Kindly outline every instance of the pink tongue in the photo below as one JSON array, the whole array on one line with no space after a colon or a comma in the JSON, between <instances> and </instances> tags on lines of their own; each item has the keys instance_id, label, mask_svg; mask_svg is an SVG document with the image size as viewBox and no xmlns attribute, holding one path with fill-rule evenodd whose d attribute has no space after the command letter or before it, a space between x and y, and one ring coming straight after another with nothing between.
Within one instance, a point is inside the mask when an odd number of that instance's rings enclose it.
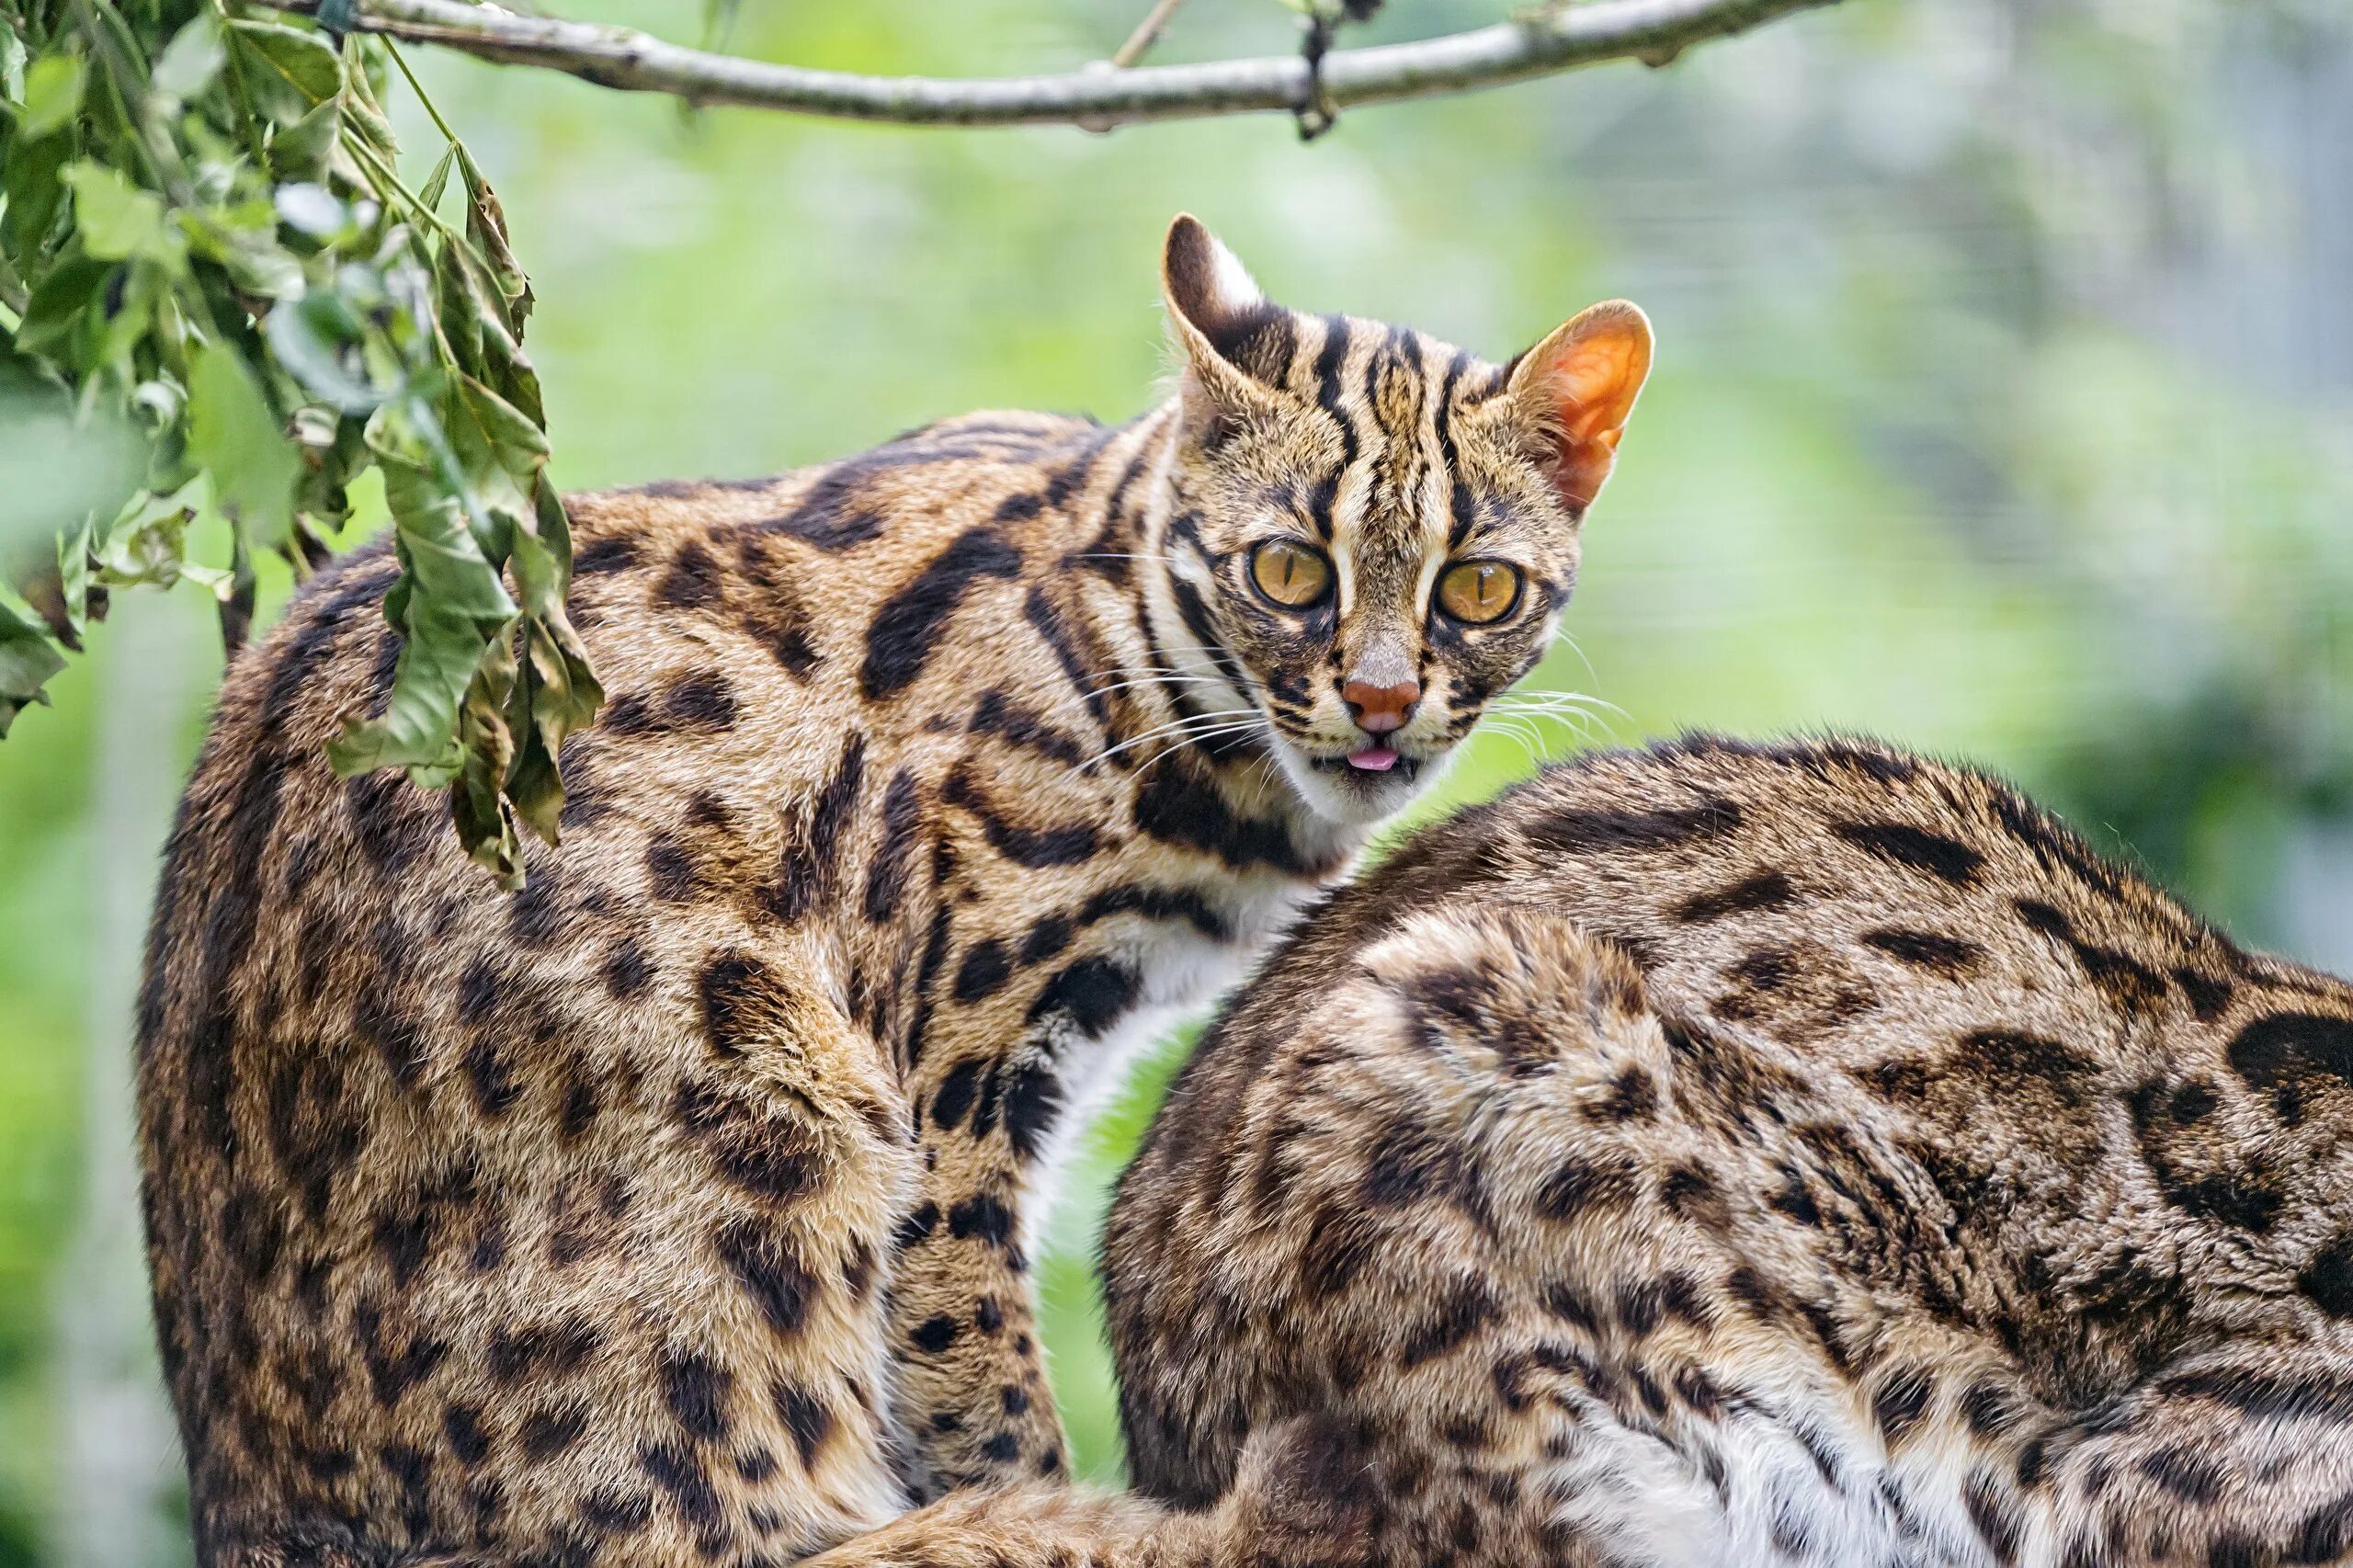
<instances>
[{"instance_id":1,"label":"pink tongue","mask_svg":"<svg viewBox=\"0 0 2353 1568\"><path fill-rule=\"evenodd\" d=\"M1399 761L1399 754L1385 745L1373 744L1348 755L1347 760L1354 768L1370 771L1387 771Z\"/></svg>"}]
</instances>

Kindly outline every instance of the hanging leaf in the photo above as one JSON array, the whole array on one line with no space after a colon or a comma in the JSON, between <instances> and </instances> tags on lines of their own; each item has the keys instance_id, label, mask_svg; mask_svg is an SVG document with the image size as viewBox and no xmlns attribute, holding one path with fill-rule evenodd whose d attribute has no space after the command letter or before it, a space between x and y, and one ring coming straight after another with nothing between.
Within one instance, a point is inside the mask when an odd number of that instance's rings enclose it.
<instances>
[{"instance_id":1,"label":"hanging leaf","mask_svg":"<svg viewBox=\"0 0 2353 1568\"><path fill-rule=\"evenodd\" d=\"M32 702L48 703L44 684L64 667L65 662L36 618L11 596L0 591L0 737L5 737L18 712Z\"/></svg>"},{"instance_id":2,"label":"hanging leaf","mask_svg":"<svg viewBox=\"0 0 2353 1568\"><path fill-rule=\"evenodd\" d=\"M280 124L296 124L319 106L335 97L344 85L344 69L334 48L320 34L274 23L239 19L231 24L231 36L246 86L264 118Z\"/></svg>"},{"instance_id":3,"label":"hanging leaf","mask_svg":"<svg viewBox=\"0 0 2353 1568\"><path fill-rule=\"evenodd\" d=\"M519 827L554 840L563 794L556 763L564 737L593 720L603 695L563 604L570 574L570 530L551 480L542 390L521 341L531 293L491 182L452 137L415 196L404 187L381 95L392 46L376 37L335 37L306 22L131 0L73 0L72 6L11 8L0 35L0 296L13 310L1 350L21 371L63 386L79 409L130 414L153 440L144 488L102 526L87 519L61 540L51 625L12 603L0 621L0 725L34 699L113 589L194 584L216 598L225 646L242 642L253 618L260 551L276 551L306 574L350 512L349 486L371 466L381 472L400 570L382 608L403 640L382 711L349 720L327 756L344 772L398 766L426 788L448 788L463 847L505 882L520 881ZM202 508L228 521L226 564L190 551ZM442 213L453 179L464 204Z\"/></svg>"},{"instance_id":4,"label":"hanging leaf","mask_svg":"<svg viewBox=\"0 0 2353 1568\"><path fill-rule=\"evenodd\" d=\"M113 261L142 256L170 259L180 239L166 227L164 204L158 197L134 186L119 171L85 159L68 165L60 176L74 194L75 216L84 250L93 257Z\"/></svg>"},{"instance_id":5,"label":"hanging leaf","mask_svg":"<svg viewBox=\"0 0 2353 1568\"><path fill-rule=\"evenodd\" d=\"M203 92L226 62L226 51L214 13L201 9L177 33L156 62L151 80L153 92L174 106L194 98Z\"/></svg>"},{"instance_id":6,"label":"hanging leaf","mask_svg":"<svg viewBox=\"0 0 2353 1568\"><path fill-rule=\"evenodd\" d=\"M17 133L28 141L43 138L70 125L80 111L86 85L86 67L79 55L50 54L33 62L25 77L23 106L17 123Z\"/></svg>"},{"instance_id":7,"label":"hanging leaf","mask_svg":"<svg viewBox=\"0 0 2353 1568\"><path fill-rule=\"evenodd\" d=\"M283 544L293 525L293 491L301 471L301 458L241 356L226 347L207 344L196 352L188 390L188 441L190 456L210 474L214 502L241 528L242 536L272 549Z\"/></svg>"}]
</instances>

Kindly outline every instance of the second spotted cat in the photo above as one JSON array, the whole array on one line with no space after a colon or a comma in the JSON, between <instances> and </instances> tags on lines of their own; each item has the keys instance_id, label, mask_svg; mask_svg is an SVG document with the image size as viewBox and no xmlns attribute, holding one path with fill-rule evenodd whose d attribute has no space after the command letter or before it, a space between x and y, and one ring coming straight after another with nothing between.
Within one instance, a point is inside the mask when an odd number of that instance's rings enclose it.
<instances>
[{"instance_id":1,"label":"second spotted cat","mask_svg":"<svg viewBox=\"0 0 2353 1568\"><path fill-rule=\"evenodd\" d=\"M1563 767L1418 836L1315 915L1191 1060L1120 1190L1107 1243L1110 1305L1133 1474L1147 1495L1198 1506L1225 1492L1246 1434L1308 1412L1359 1428L1379 1564L1588 1568L2249 1568L2353 1561L2353 985L2239 947L1994 779L1864 744L1695 741Z\"/></svg>"}]
</instances>

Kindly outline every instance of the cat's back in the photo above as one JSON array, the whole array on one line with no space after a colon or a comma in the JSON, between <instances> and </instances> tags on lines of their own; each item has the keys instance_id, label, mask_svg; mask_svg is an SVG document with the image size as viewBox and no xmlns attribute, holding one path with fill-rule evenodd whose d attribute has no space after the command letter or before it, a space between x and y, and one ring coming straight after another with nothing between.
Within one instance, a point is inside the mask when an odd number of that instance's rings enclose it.
<instances>
[{"instance_id":1,"label":"cat's back","mask_svg":"<svg viewBox=\"0 0 2353 1568\"><path fill-rule=\"evenodd\" d=\"M1137 1233L1182 1213L1248 1157L1239 1132L1268 1089L1318 1070L1308 1030L1328 998L1370 983L1368 954L1395 963L1393 935L1412 920L1434 977L1386 977L1399 994L1452 994L1489 1034L1559 1035L1560 1017L1486 1015L1493 976L1452 974L1430 932L1460 926L1465 950L1480 950L1495 911L1522 908L1623 952L1681 1062L1679 1082L1733 1141L1764 1140L1802 1177L1787 1204L1824 1226L1829 1258L1870 1290L1890 1290L2001 1336L2040 1369L2054 1398L2113 1386L2146 1357L2200 1332L2272 1332L2321 1315L2353 1315L2353 1248L2341 1216L2353 1193L2353 986L2240 947L1992 776L1856 741L1824 739L1758 744L1698 736L1564 765L1415 837L1308 921L1188 1063L1121 1195L1126 1224Z\"/></svg>"},{"instance_id":2,"label":"cat's back","mask_svg":"<svg viewBox=\"0 0 2353 1568\"><path fill-rule=\"evenodd\" d=\"M775 1540L824 1539L885 1508L881 1443L877 1260L898 1184L904 1115L866 1030L801 1035L802 1098L753 1095L724 1067L775 1018L835 1014L868 951L898 950L918 913L889 880L849 886L840 862L866 864L905 813L863 810L920 746L947 690L1046 691L1065 677L1017 633L1029 596L1071 594L1059 556L1086 547L1061 502L1114 480L1097 460L1119 432L1054 416L990 414L933 426L844 461L750 483L669 483L570 499L576 570L569 609L608 696L597 726L565 743L562 852L525 836L527 887L508 895L460 851L443 795L413 788L397 769L336 778L324 751L350 718L385 714L404 646L379 608L398 568L382 541L337 561L303 586L278 628L234 662L165 853L138 1019L141 1161L160 1340L191 1457L201 1542L280 1518L347 1519L424 1540L532 1527L605 1506L559 1485L629 1455L690 1532L705 1495L667 1456L700 1368L631 1279L659 1277L714 1306L706 1338L762 1347L785 1322L797 1346L868 1370L788 1409L825 1413L824 1453L787 1476L745 1445L734 1487L769 1492ZM771 1212L818 1199L856 1218L837 1237L787 1245ZM885 1034L894 1003L877 989L862 1024ZM756 1348L782 1376L794 1349Z\"/></svg>"}]
</instances>

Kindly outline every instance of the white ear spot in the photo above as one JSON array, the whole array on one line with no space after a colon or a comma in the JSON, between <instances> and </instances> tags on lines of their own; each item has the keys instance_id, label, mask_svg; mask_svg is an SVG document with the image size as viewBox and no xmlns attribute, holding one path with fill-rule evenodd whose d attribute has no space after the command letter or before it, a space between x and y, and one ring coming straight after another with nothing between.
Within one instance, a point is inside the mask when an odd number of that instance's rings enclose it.
<instances>
[{"instance_id":1,"label":"white ear spot","mask_svg":"<svg viewBox=\"0 0 2353 1568\"><path fill-rule=\"evenodd\" d=\"M1228 312L1262 301L1264 296L1240 259L1226 246L1211 236L1211 287L1222 312Z\"/></svg>"}]
</instances>

